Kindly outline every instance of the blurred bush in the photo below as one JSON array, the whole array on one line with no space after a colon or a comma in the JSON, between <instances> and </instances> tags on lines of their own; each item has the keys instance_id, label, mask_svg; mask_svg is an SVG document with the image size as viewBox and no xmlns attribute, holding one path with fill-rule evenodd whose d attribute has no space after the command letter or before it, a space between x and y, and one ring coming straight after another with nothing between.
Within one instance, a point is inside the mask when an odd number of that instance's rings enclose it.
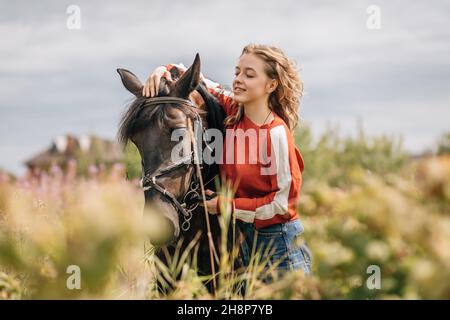
<instances>
[{"instance_id":1,"label":"blurred bush","mask_svg":"<svg viewBox=\"0 0 450 320\"><path fill-rule=\"evenodd\" d=\"M104 180L93 179L68 182L52 175L45 180L31 181L21 181L21 184L0 183L0 268L3 272L0 278L0 297L14 297L14 283L12 279L19 281L23 290L22 297L43 299L52 298L116 298L121 296L132 297L138 283L142 292L147 286L150 280L145 278L143 289L141 276L145 277L152 274L139 273L144 266L143 261L143 248L148 232L156 229L148 219L143 218L143 198L138 188L116 176L110 175ZM81 269L81 290L69 290L67 282L72 264Z\"/></svg>"},{"instance_id":2,"label":"blurred bush","mask_svg":"<svg viewBox=\"0 0 450 320\"><path fill-rule=\"evenodd\" d=\"M402 148L402 139L385 136L375 137L367 137L361 127L357 138L347 137L341 137L338 127L328 127L317 139L313 139L313 133L311 127L307 124L296 130L295 135L295 139L305 161L304 182L307 183L318 180L326 183L332 186L344 187L350 184L349 174L356 169L360 169L370 171L371 173L383 175L390 172L398 171L405 163L408 157L407 153Z\"/></svg>"}]
</instances>

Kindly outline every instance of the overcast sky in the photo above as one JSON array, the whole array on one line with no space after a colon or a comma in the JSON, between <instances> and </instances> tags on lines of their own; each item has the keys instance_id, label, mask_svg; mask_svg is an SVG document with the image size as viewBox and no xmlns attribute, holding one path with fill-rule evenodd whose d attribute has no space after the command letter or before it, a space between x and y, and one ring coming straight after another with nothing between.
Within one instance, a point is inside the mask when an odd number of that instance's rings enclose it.
<instances>
[{"instance_id":1,"label":"overcast sky","mask_svg":"<svg viewBox=\"0 0 450 320\"><path fill-rule=\"evenodd\" d=\"M55 136L70 133L79 135L92 133L107 138L115 138L120 115L131 96L123 88L115 69L119 67L130 69L143 79L158 65L176 61L190 66L196 52L201 54L203 74L226 85L231 85L235 64L243 46L251 42L278 45L300 65L306 93L301 109L302 122L310 123L316 136L330 124L339 125L343 135L355 135L359 119L369 136L385 134L403 138L405 148L416 153L431 147L442 133L449 130L450 108L450 2L445 0L420 1L272 1L13 1L0 0L0 167L18 173L23 172L23 161L48 146ZM81 11L81 29L69 29L66 22L71 15L66 12L69 5L77 5ZM369 5L378 5L381 15L381 29L371 29L367 27Z\"/></svg>"}]
</instances>

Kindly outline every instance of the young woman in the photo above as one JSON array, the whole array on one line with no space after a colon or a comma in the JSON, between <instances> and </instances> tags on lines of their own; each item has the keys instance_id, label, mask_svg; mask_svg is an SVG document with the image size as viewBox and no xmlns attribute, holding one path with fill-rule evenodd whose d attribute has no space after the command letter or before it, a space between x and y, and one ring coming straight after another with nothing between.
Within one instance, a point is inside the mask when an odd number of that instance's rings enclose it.
<instances>
[{"instance_id":1,"label":"young woman","mask_svg":"<svg viewBox=\"0 0 450 320\"><path fill-rule=\"evenodd\" d=\"M237 221L238 226L245 236L245 240L242 245L243 261L245 265L249 264L250 255L254 246L257 252L264 253L268 247L271 253L269 263L277 265L279 271L303 269L306 274L311 273L311 256L307 247L301 243L300 235L305 231L297 215L298 198L300 194L304 164L301 154L295 144L292 133L298 122L298 109L303 90L303 85L293 62L277 47L251 44L245 47L236 66L232 92L227 91L220 85L202 77L210 92L216 96L227 114L225 121L226 135L223 150L223 160L220 169L222 175L226 180L234 182L235 195L230 204ZM150 76L143 87L143 96L155 96L162 76L171 81L170 68L178 68L181 73L187 69L182 65L171 65L158 67ZM225 200L218 196L206 202L210 214L220 213L221 201ZM257 137L251 143L245 137Z\"/></svg>"}]
</instances>

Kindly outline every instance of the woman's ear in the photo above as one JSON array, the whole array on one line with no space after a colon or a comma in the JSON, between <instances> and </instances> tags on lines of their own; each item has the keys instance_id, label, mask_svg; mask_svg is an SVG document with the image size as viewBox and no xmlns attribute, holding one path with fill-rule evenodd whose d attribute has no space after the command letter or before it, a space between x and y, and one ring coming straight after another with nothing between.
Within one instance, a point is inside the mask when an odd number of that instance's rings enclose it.
<instances>
[{"instance_id":1,"label":"woman's ear","mask_svg":"<svg viewBox=\"0 0 450 320\"><path fill-rule=\"evenodd\" d=\"M276 79L270 79L266 87L267 94L268 92L269 94L276 90L276 89L278 86L278 80Z\"/></svg>"}]
</instances>

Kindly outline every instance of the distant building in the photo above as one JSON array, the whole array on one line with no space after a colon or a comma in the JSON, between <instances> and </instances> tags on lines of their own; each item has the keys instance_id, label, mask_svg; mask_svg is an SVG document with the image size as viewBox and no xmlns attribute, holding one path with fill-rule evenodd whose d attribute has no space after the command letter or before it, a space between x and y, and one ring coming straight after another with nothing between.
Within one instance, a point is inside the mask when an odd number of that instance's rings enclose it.
<instances>
[{"instance_id":1,"label":"distant building","mask_svg":"<svg viewBox=\"0 0 450 320\"><path fill-rule=\"evenodd\" d=\"M52 166L56 165L65 170L68 164L71 160L75 160L79 168L84 169L91 165L104 165L108 167L112 165L123 161L123 154L121 146L113 141L97 137L94 135L76 137L72 135L69 134L56 137L49 148L37 154L25 162L28 170L35 171L48 171Z\"/></svg>"}]
</instances>

